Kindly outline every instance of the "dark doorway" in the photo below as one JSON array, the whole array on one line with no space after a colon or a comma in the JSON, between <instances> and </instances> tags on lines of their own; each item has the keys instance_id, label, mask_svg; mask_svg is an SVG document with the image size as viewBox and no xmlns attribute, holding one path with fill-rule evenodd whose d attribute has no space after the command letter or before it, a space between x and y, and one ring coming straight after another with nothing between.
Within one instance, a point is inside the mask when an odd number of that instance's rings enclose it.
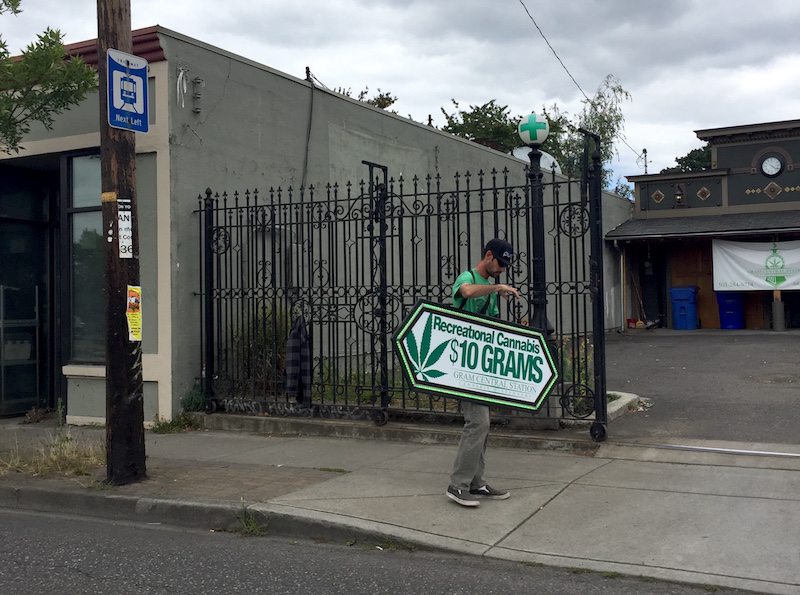
<instances>
[{"instance_id":1,"label":"dark doorway","mask_svg":"<svg viewBox=\"0 0 800 595\"><path fill-rule=\"evenodd\" d=\"M60 169L58 157L16 158L0 164L0 415L20 414L32 408L53 406L56 391L54 369L57 359L54 337L55 317L54 266L57 246L55 226L60 182Z\"/></svg>"}]
</instances>

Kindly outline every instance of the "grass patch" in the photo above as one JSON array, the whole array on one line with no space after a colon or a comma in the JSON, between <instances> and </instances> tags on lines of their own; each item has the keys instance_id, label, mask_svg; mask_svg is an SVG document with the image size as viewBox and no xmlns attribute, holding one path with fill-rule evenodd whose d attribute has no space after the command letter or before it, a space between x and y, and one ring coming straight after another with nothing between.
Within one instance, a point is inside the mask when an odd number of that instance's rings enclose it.
<instances>
[{"instance_id":1,"label":"grass patch","mask_svg":"<svg viewBox=\"0 0 800 595\"><path fill-rule=\"evenodd\" d=\"M154 423L151 429L154 433L163 434L191 431L198 428L192 417L188 412L183 411L168 421L163 418L156 416Z\"/></svg>"},{"instance_id":2,"label":"grass patch","mask_svg":"<svg viewBox=\"0 0 800 595\"><path fill-rule=\"evenodd\" d=\"M543 563L531 561L522 561L521 564L528 567L539 568L545 566Z\"/></svg>"},{"instance_id":3,"label":"grass patch","mask_svg":"<svg viewBox=\"0 0 800 595\"><path fill-rule=\"evenodd\" d=\"M236 531L241 535L251 537L256 537L265 536L267 529L267 524L263 522L259 516L248 508L243 498L241 500L241 510L237 513L236 517L240 524Z\"/></svg>"},{"instance_id":4,"label":"grass patch","mask_svg":"<svg viewBox=\"0 0 800 595\"><path fill-rule=\"evenodd\" d=\"M607 393L607 400L609 403L617 400L621 398L621 395L614 393Z\"/></svg>"},{"instance_id":5,"label":"grass patch","mask_svg":"<svg viewBox=\"0 0 800 595\"><path fill-rule=\"evenodd\" d=\"M42 445L30 451L23 451L17 443L13 449L0 457L0 477L14 471L35 476L57 475L70 476L87 476L106 464L105 444L73 436L69 428L60 426L54 434L49 434Z\"/></svg>"}]
</instances>

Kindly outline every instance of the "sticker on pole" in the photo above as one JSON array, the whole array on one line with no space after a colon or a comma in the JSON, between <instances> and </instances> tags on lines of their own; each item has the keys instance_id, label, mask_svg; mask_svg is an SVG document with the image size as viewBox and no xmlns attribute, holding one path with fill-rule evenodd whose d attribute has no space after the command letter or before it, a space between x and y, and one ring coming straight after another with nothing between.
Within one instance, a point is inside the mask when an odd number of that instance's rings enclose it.
<instances>
[{"instance_id":1,"label":"sticker on pole","mask_svg":"<svg viewBox=\"0 0 800 595\"><path fill-rule=\"evenodd\" d=\"M142 316L141 305L142 291L141 286L133 286L127 285L126 313L129 335L129 341L134 342L142 342Z\"/></svg>"},{"instance_id":2,"label":"sticker on pole","mask_svg":"<svg viewBox=\"0 0 800 595\"><path fill-rule=\"evenodd\" d=\"M132 207L132 203L131 199L118 199L117 203L118 213L118 240L119 258L124 258L126 259L133 258L133 240Z\"/></svg>"},{"instance_id":3,"label":"sticker on pole","mask_svg":"<svg viewBox=\"0 0 800 595\"><path fill-rule=\"evenodd\" d=\"M107 66L108 122L111 127L142 133L147 133L149 129L148 100L148 77L147 73L148 63L145 59L113 49L107 49Z\"/></svg>"},{"instance_id":4,"label":"sticker on pole","mask_svg":"<svg viewBox=\"0 0 800 595\"><path fill-rule=\"evenodd\" d=\"M458 310L428 302L418 302L396 332L394 343L405 376L413 388L438 394L482 403L508 406L528 410L538 410L559 378L553 357L542 334L528 327Z\"/></svg>"}]
</instances>

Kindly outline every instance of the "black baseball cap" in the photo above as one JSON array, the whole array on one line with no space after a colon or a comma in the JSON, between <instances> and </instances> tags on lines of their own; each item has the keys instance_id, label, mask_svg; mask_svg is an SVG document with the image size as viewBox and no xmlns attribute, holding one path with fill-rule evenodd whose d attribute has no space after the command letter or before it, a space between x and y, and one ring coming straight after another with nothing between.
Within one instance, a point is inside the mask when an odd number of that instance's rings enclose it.
<instances>
[{"instance_id":1,"label":"black baseball cap","mask_svg":"<svg viewBox=\"0 0 800 595\"><path fill-rule=\"evenodd\" d=\"M498 261L501 266L508 267L513 257L513 247L508 241L498 238L494 238L487 243L484 249L484 257L488 251L491 251L493 255Z\"/></svg>"}]
</instances>

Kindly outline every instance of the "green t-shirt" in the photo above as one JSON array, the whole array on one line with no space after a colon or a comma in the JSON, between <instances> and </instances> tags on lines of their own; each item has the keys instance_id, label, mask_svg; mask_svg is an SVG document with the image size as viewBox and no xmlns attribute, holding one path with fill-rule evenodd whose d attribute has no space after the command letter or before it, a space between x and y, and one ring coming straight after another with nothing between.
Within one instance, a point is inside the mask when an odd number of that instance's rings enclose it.
<instances>
[{"instance_id":1,"label":"green t-shirt","mask_svg":"<svg viewBox=\"0 0 800 595\"><path fill-rule=\"evenodd\" d=\"M461 296L459 292L460 287L464 284L490 285L492 284L473 269L461 273L456 279L452 288L454 307L460 310L462 304L465 300ZM480 313L488 299L490 304L484 313L488 316L499 316L498 293L492 293L488 295L467 299L463 309L468 312L475 313Z\"/></svg>"}]
</instances>

